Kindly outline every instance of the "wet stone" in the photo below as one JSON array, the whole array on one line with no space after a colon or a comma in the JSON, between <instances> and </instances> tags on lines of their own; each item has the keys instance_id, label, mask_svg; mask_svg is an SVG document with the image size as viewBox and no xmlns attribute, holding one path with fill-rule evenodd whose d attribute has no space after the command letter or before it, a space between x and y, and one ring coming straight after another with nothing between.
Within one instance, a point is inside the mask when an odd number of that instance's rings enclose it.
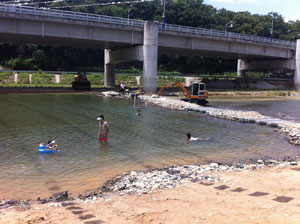
<instances>
[{"instance_id":1,"label":"wet stone","mask_svg":"<svg viewBox=\"0 0 300 224\"><path fill-rule=\"evenodd\" d=\"M120 190L120 191L125 189L126 188L126 184L122 182L118 184L118 190Z\"/></svg>"}]
</instances>

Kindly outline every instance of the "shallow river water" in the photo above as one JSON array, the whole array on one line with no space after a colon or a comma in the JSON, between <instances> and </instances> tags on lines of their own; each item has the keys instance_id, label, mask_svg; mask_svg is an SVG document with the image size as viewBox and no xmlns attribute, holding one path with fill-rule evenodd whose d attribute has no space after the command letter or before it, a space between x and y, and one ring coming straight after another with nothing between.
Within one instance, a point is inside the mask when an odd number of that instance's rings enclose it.
<instances>
[{"instance_id":1,"label":"shallow river water","mask_svg":"<svg viewBox=\"0 0 300 224\"><path fill-rule=\"evenodd\" d=\"M154 107L141 106L142 116L135 116L132 101L115 98L104 98L96 95L80 94L9 94L0 96L0 198L16 198L14 199L45 197L68 189L76 196L80 192L97 188L110 178L125 171L136 170L145 170L150 167L161 167L165 165L184 164L198 164L212 161L226 163L243 161L249 159L286 157L298 154L298 148L287 143L286 136L276 133L273 128L210 118L199 113L170 111ZM97 139L98 125L96 117L103 113L110 126L108 145L99 144ZM38 146L40 142L46 142L51 139L55 139L61 151L55 154L46 155L38 153ZM191 132L194 137L211 138L206 141L188 143L185 139L185 132Z\"/></svg>"},{"instance_id":2,"label":"shallow river water","mask_svg":"<svg viewBox=\"0 0 300 224\"><path fill-rule=\"evenodd\" d=\"M211 98L210 101L211 105L216 108L229 109L249 111L256 111L264 115L278 118L288 120L293 120L300 123L300 98L290 97L256 97L250 96L252 97L219 97Z\"/></svg>"}]
</instances>

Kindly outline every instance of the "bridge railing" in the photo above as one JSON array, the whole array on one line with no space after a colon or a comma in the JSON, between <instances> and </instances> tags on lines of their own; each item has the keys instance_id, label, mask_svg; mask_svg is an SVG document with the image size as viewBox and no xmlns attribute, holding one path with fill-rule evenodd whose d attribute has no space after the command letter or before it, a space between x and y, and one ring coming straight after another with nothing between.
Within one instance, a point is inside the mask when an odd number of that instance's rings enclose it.
<instances>
[{"instance_id":1,"label":"bridge railing","mask_svg":"<svg viewBox=\"0 0 300 224\"><path fill-rule=\"evenodd\" d=\"M106 16L100 15L68 11L63 10L47 9L37 8L33 7L21 6L14 5L0 4L0 11L5 12L34 15L43 16L49 16L58 18L75 19L80 20L97 22L124 25L143 27L144 25L144 21L124 18Z\"/></svg>"},{"instance_id":2,"label":"bridge railing","mask_svg":"<svg viewBox=\"0 0 300 224\"><path fill-rule=\"evenodd\" d=\"M0 4L0 11L6 12L35 15L56 17L60 18L73 19L105 23L123 25L138 27L144 27L144 21L124 18L114 17L92 14L62 10L48 9L39 8L23 6ZM226 32L218 30L199 28L169 24L163 24L159 23L159 29L163 32L164 30L176 32L188 33L198 35L206 35L210 36L230 38L258 42L287 46L296 46L296 43L293 41L288 41L275 39L271 40L270 38L258 36L242 34L238 33L230 32Z\"/></svg>"},{"instance_id":3,"label":"bridge railing","mask_svg":"<svg viewBox=\"0 0 300 224\"><path fill-rule=\"evenodd\" d=\"M272 44L288 46L296 46L296 44L294 41L290 41L274 39L271 40L270 38L258 36L243 34L238 33L221 31L217 30L209 29L199 28L169 24L161 24L160 22L159 27L160 30L165 30L177 32L189 33L199 35L205 35L221 37L222 37L245 40L259 42L268 43Z\"/></svg>"}]
</instances>

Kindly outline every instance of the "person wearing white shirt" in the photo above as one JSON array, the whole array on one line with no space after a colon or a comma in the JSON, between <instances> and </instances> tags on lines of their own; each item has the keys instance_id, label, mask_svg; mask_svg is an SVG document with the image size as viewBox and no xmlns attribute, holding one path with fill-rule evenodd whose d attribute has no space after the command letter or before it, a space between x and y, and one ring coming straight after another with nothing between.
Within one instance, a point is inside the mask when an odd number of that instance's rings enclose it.
<instances>
[{"instance_id":1,"label":"person wearing white shirt","mask_svg":"<svg viewBox=\"0 0 300 224\"><path fill-rule=\"evenodd\" d=\"M191 136L191 133L186 133L186 137L187 141L196 141L205 140L209 140L209 138L196 138Z\"/></svg>"}]
</instances>

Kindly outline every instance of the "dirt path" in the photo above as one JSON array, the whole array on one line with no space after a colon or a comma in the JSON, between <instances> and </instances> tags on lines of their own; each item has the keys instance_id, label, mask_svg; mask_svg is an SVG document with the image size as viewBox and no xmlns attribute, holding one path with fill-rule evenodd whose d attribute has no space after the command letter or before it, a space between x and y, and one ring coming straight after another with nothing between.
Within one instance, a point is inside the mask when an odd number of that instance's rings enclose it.
<instances>
[{"instance_id":1,"label":"dirt path","mask_svg":"<svg viewBox=\"0 0 300 224\"><path fill-rule=\"evenodd\" d=\"M46 223L44 224L57 223L73 224L80 223L89 224L112 223L116 224L123 223L202 223L228 223L232 224L237 223L279 223L290 224L300 223L300 166L282 169L280 168L266 168L262 170L227 173L220 173L222 182L210 185L206 185L197 183L192 183L170 190L165 190L159 193L151 194L140 196L131 195L121 196L115 195L88 202L78 201L62 203L57 207L55 203L41 205L35 203L30 210L22 211L18 209L0 210L0 223Z\"/></svg>"}]
</instances>

